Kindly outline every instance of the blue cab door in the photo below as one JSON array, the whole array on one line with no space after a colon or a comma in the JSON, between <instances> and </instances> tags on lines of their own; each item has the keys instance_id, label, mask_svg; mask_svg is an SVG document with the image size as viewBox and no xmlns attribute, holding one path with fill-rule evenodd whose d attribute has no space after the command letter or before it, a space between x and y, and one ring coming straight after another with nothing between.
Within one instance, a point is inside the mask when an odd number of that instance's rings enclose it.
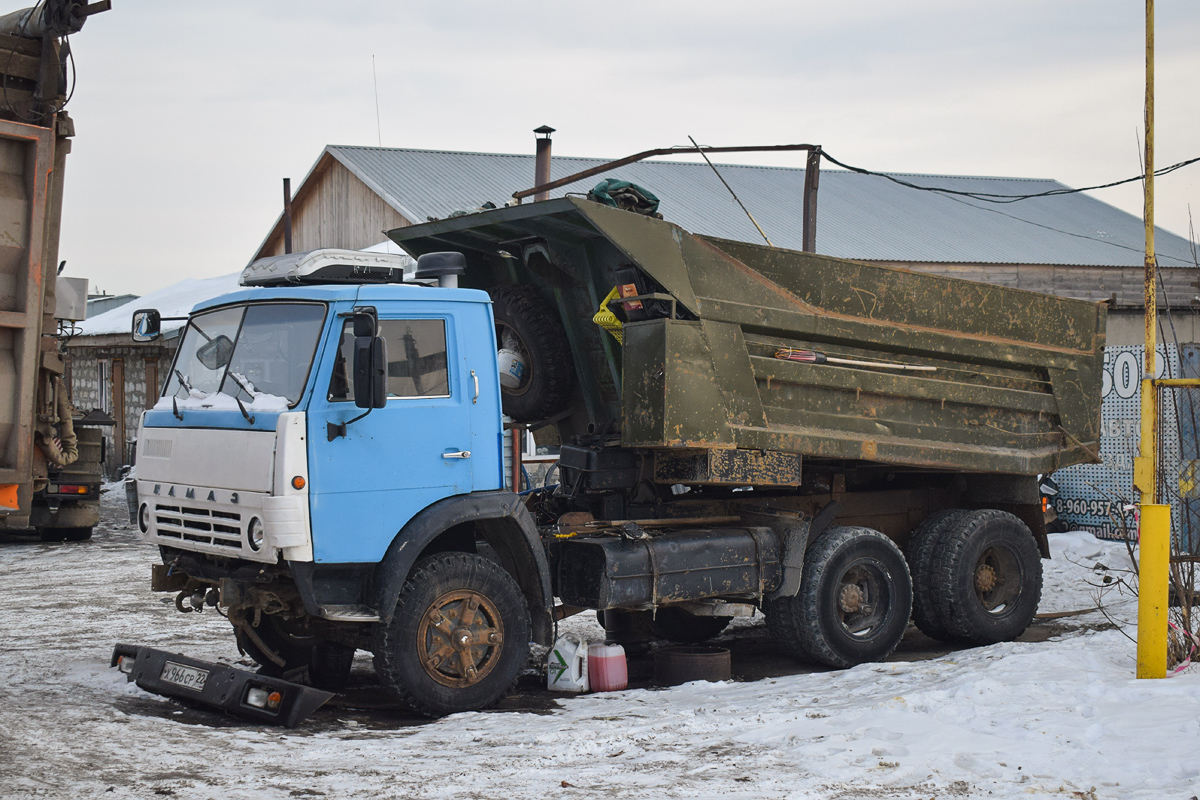
<instances>
[{"instance_id":1,"label":"blue cab door","mask_svg":"<svg viewBox=\"0 0 1200 800\"><path fill-rule=\"evenodd\" d=\"M347 425L345 437L328 438L328 425L347 422L365 412L353 404L351 379L353 335L348 326L331 332L332 340L317 372L308 416L310 493L314 554L316 562L378 562L402 526L422 509L445 497L473 491L478 460L471 422L476 379L483 365L477 367L474 379L466 362L456 318L446 306L439 314L438 304L400 315L379 310L380 332L387 344L389 398L386 405Z\"/></svg>"}]
</instances>

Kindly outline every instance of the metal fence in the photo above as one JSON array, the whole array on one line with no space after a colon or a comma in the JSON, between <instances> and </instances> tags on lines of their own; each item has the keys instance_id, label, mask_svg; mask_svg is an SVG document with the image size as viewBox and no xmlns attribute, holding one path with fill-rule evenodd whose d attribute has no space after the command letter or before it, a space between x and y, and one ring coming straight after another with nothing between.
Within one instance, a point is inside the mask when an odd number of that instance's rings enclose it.
<instances>
[{"instance_id":1,"label":"metal fence","mask_svg":"<svg viewBox=\"0 0 1200 800\"><path fill-rule=\"evenodd\" d=\"M1158 386L1159 418L1156 455L1156 502L1172 506L1171 522L1174 549L1177 553L1200 554L1200 428L1200 386ZM1185 378L1200 378L1200 353L1194 348L1180 348Z\"/></svg>"}]
</instances>

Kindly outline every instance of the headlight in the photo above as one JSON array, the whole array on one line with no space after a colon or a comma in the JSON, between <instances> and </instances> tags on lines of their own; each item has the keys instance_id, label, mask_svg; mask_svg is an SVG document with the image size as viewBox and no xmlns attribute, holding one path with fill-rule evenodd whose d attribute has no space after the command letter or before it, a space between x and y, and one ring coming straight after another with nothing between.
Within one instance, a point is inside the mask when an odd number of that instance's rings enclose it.
<instances>
[{"instance_id":1,"label":"headlight","mask_svg":"<svg viewBox=\"0 0 1200 800\"><path fill-rule=\"evenodd\" d=\"M149 513L148 504L143 503L140 508L138 515L138 525L141 532L144 533L148 532L148 521Z\"/></svg>"},{"instance_id":2,"label":"headlight","mask_svg":"<svg viewBox=\"0 0 1200 800\"><path fill-rule=\"evenodd\" d=\"M265 535L263 523L258 517L253 517L250 522L247 533L249 546L255 551L259 551L262 547L265 539Z\"/></svg>"}]
</instances>

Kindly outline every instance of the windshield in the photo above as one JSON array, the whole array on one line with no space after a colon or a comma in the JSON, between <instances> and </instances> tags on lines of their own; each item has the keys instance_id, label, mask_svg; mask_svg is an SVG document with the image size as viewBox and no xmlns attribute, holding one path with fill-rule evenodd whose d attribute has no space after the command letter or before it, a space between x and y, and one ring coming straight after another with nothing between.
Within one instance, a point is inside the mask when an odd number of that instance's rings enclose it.
<instances>
[{"instance_id":1,"label":"windshield","mask_svg":"<svg viewBox=\"0 0 1200 800\"><path fill-rule=\"evenodd\" d=\"M273 303L232 306L196 315L190 320L180 344L174 367L164 388L163 399L168 406L173 399L178 405L197 405L205 407L234 406L234 397L249 408L282 410L296 404L303 392L325 315L325 305L313 303Z\"/></svg>"}]
</instances>

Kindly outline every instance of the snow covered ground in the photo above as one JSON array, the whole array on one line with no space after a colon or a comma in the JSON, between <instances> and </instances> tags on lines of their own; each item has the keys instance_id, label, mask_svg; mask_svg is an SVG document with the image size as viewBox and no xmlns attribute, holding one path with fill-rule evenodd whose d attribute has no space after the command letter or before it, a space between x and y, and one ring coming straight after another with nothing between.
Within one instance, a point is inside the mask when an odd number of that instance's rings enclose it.
<instances>
[{"instance_id":1,"label":"snow covered ground","mask_svg":"<svg viewBox=\"0 0 1200 800\"><path fill-rule=\"evenodd\" d=\"M368 659L356 665L357 693L292 731L248 725L144 693L107 666L113 643L123 641L153 645L212 659L238 659L226 622L214 614L178 614L169 597L147 591L152 552L122 523L123 497L107 493L104 526L88 544L0 544L0 797L7 798L419 798L721 797L726 798L1145 798L1187 800L1200 792L1200 671L1157 681L1134 680L1134 644L1097 613L1036 624L1024 641L924 658L907 642L897 659L840 672L800 671L762 679L549 699L531 687L506 711L464 714L426 723L389 709L363 710L372 695ZM1094 607L1089 581L1128 562L1121 548L1077 533L1052 537L1055 559L1047 563L1043 612ZM760 617L725 634L737 660L749 647L769 652ZM1137 608L1110 596L1111 613L1130 635ZM600 632L585 614L571 624L596 638Z\"/></svg>"}]
</instances>

